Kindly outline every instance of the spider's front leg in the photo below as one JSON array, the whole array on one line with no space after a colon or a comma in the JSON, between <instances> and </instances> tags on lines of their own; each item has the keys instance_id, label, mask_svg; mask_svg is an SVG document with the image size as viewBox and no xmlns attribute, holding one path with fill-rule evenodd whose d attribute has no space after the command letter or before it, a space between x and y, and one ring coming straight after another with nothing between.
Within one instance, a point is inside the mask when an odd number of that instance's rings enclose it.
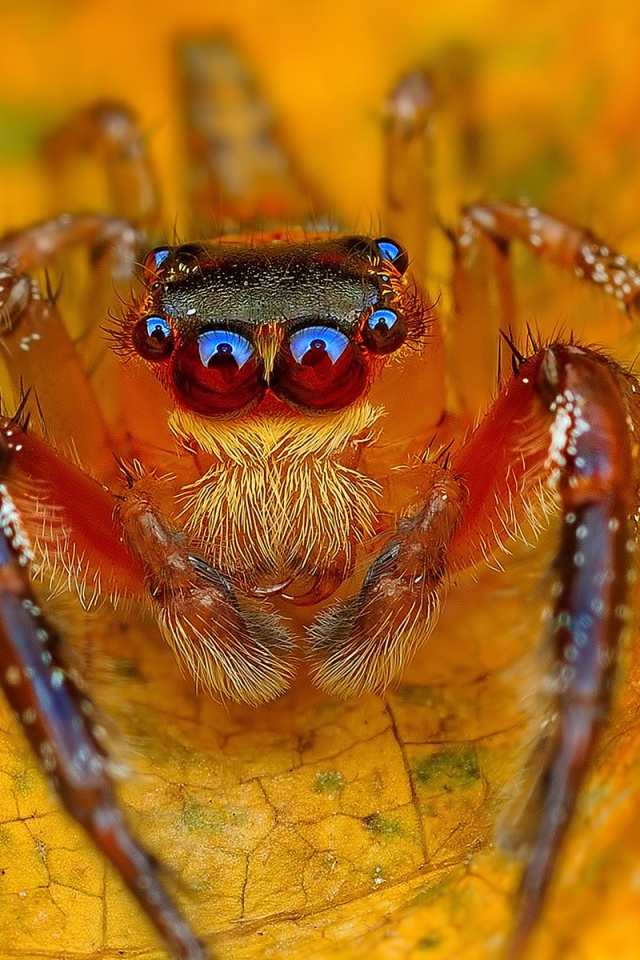
<instances>
[{"instance_id":1,"label":"spider's front leg","mask_svg":"<svg viewBox=\"0 0 640 960\"><path fill-rule=\"evenodd\" d=\"M425 637L447 575L482 560L518 532L521 520L546 496L560 501L561 531L554 567L556 575L549 638L554 666L548 681L557 706L535 752L542 764L527 810L530 847L523 875L516 926L510 946L512 958L520 955L538 917L561 844L600 732L609 712L619 640L629 613L625 602L632 573L633 516L639 490L633 432L640 424L636 381L604 356L576 345L558 343L539 350L528 359L515 355L514 374L471 437L452 455L447 469L435 463L432 492L411 518L400 521L397 532L370 569L360 595L335 608L312 631L317 681L332 692L379 690Z\"/></svg>"},{"instance_id":2,"label":"spider's front leg","mask_svg":"<svg viewBox=\"0 0 640 960\"><path fill-rule=\"evenodd\" d=\"M22 510L34 535L36 562L62 567L75 583L79 595L98 590L115 598L129 596L150 606L175 654L189 667L197 682L235 699L257 702L276 696L288 685L292 673L290 637L273 616L236 596L231 586L207 561L158 504L160 490L167 484L146 475L138 466L124 467L126 483L115 492L94 480L15 419L0 419L2 461L0 561L0 622L2 683L9 701L71 815L85 828L101 851L110 859L172 951L179 960L200 960L206 954L185 925L160 882L152 860L131 836L120 814L100 746L92 730L92 704L65 669L53 630L37 607L29 586L30 550L17 507Z\"/></svg>"},{"instance_id":3,"label":"spider's front leg","mask_svg":"<svg viewBox=\"0 0 640 960\"><path fill-rule=\"evenodd\" d=\"M632 572L634 540L633 518L638 498L638 475L633 434L639 423L636 381L605 357L573 344L555 344L516 364L518 370L473 436L452 459L452 468L463 476L470 497L466 532L470 543L489 549L498 544L506 515L516 518L541 482L551 488L561 502L561 536L553 567L556 575L548 641L555 666L548 681L556 700L556 710L535 751L544 757L535 789L531 795L524 819L530 826L530 847L521 884L519 908L510 950L513 957L519 956L538 918L560 846L599 735L609 712L620 637L628 617L627 596ZM451 562L472 562L474 558L460 536L452 543ZM504 513L500 519L490 501L496 490ZM495 464L487 458L496 452L496 431L503 429Z\"/></svg>"},{"instance_id":4,"label":"spider's front leg","mask_svg":"<svg viewBox=\"0 0 640 960\"><path fill-rule=\"evenodd\" d=\"M13 480L12 460L23 452L26 437L18 421L3 419L0 427L0 684L30 743L71 816L84 828L96 845L112 863L156 927L177 960L203 960L207 955L204 948L194 936L163 887L153 860L135 840L122 817L108 772L108 762L100 743L92 717L94 710L92 703L62 659L58 635L37 604L29 583L29 569L33 555L18 511L8 488ZM103 488L86 478L88 487Z\"/></svg>"}]
</instances>

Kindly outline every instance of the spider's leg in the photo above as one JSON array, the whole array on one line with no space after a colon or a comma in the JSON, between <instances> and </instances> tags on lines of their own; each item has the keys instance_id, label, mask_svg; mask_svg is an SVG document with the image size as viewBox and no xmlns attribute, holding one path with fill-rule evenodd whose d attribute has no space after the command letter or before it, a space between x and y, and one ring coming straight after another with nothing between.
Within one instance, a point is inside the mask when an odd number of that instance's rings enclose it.
<instances>
[{"instance_id":1,"label":"spider's leg","mask_svg":"<svg viewBox=\"0 0 640 960\"><path fill-rule=\"evenodd\" d=\"M49 135L43 146L43 158L51 176L58 209L76 209L82 197L78 195L78 162L80 158L89 159L102 169L106 183L106 201L102 207L116 217L124 219L146 233L151 233L158 228L159 198L157 179L138 120L127 106L111 102L99 102L80 111Z\"/></svg>"},{"instance_id":2,"label":"spider's leg","mask_svg":"<svg viewBox=\"0 0 640 960\"><path fill-rule=\"evenodd\" d=\"M429 257L433 243L435 182L434 177L434 93L432 80L427 73L416 71L403 79L392 92L383 107L383 131L385 148L383 231L404 245L411 259L411 281L421 292L424 300L436 301L439 289L426 274L432 267ZM421 437L433 432L446 410L447 391L445 346L441 321L436 310L428 331L429 377L424 377L424 353L417 350L400 365L389 365L382 379L372 385L371 402L381 402L389 414L385 422L385 443L406 446L407 429ZM411 428L407 424L407 412L411 410Z\"/></svg>"},{"instance_id":3,"label":"spider's leg","mask_svg":"<svg viewBox=\"0 0 640 960\"><path fill-rule=\"evenodd\" d=\"M515 535L522 514L549 486L561 505L561 535L554 566L556 574L549 642L555 667L549 683L556 700L555 722L543 735L539 751L544 757L537 788L528 811L532 839L521 886L519 908L510 956L519 956L539 915L555 862L601 729L608 716L619 642L628 614L626 599L632 572L633 518L638 494L637 466L633 451L633 432L639 421L636 381L605 357L574 345L555 344L522 362L476 431L452 458L452 469L462 477L468 496L465 517L453 537L448 559L454 567L476 562L510 534Z\"/></svg>"},{"instance_id":4,"label":"spider's leg","mask_svg":"<svg viewBox=\"0 0 640 960\"><path fill-rule=\"evenodd\" d=\"M159 507L161 484L146 476L138 465L128 474L129 488L123 495L116 514L128 549L144 569L146 592L164 637L182 666L186 666L198 685L226 698L257 704L281 695L290 684L293 674L291 637L276 616L253 602L240 598L226 579L209 564L196 545Z\"/></svg>"},{"instance_id":5,"label":"spider's leg","mask_svg":"<svg viewBox=\"0 0 640 960\"><path fill-rule=\"evenodd\" d=\"M636 312L640 301L640 265L613 248L587 228L570 224L524 202L488 201L464 207L459 228L448 232L453 248L453 268L452 287L454 309L451 321L452 363L455 387L462 407L470 417L485 408L495 393L496 381L495 345L500 330L522 349L527 342L537 348L518 308L511 267L511 246L514 241L522 243L539 259L574 274L579 280L599 288L630 313ZM511 364L508 350L504 342L499 345L499 366L508 370Z\"/></svg>"},{"instance_id":6,"label":"spider's leg","mask_svg":"<svg viewBox=\"0 0 640 960\"><path fill-rule=\"evenodd\" d=\"M0 684L30 743L70 814L87 832L97 846L111 862L139 902L177 960L205 960L206 951L193 935L160 881L153 860L132 836L121 815L107 768L106 758L95 734L91 718L94 707L61 659L56 633L38 606L30 588L28 572L32 554L20 517L8 488L11 481L13 449L20 454L21 431L5 420L0 444Z\"/></svg>"},{"instance_id":7,"label":"spider's leg","mask_svg":"<svg viewBox=\"0 0 640 960\"><path fill-rule=\"evenodd\" d=\"M88 246L90 251L108 250L112 265L127 271L133 259L135 234L131 227L122 221L98 215L89 215L77 218L61 217L3 237L0 241L0 318L2 322L2 346L11 355L6 367L17 397L25 389L37 384L41 390L36 400L46 428L52 436L62 442L74 438L77 453L96 473L107 476L114 471L109 453L110 431L93 391L86 371L69 332L63 323L53 295L43 295L38 284L27 272L50 266L71 249L79 245Z\"/></svg>"},{"instance_id":8,"label":"spider's leg","mask_svg":"<svg viewBox=\"0 0 640 960\"><path fill-rule=\"evenodd\" d=\"M384 165L384 231L402 243L411 254L413 270L421 281L427 268L435 223L435 205L434 162L436 122L435 117L435 94L431 77L423 71L416 71L403 78L392 91L383 107L385 156Z\"/></svg>"},{"instance_id":9,"label":"spider's leg","mask_svg":"<svg viewBox=\"0 0 640 960\"><path fill-rule=\"evenodd\" d=\"M539 914L561 844L599 735L608 715L620 637L628 617L626 602L632 564L633 517L640 487L632 433L640 428L637 381L602 355L576 345L556 343L516 363L516 371L469 439L451 456L447 471L435 464L432 493L410 518L399 521L395 534L369 570L360 594L333 608L311 628L317 677L323 686L339 693L381 688L428 634L446 575L479 562L519 532L521 522L540 507L540 500L559 500L561 511L561 535L554 566L557 575L549 640L554 667L549 683L556 701L556 719L541 739L542 768L530 813L532 843L524 871L517 922L511 948L512 957L519 956Z\"/></svg>"},{"instance_id":10,"label":"spider's leg","mask_svg":"<svg viewBox=\"0 0 640 960\"><path fill-rule=\"evenodd\" d=\"M102 325L105 319L107 303L112 303L114 295L130 296L141 236L128 222L104 215L94 214L74 217L62 216L0 238L0 296L1 344L11 356L6 365L17 398L26 387L37 387L28 409L38 412L47 435L56 445L74 444L74 453L91 472L107 480L115 474L115 463L111 451L117 446L123 453L123 444L131 436L170 445L166 423L164 394L153 377L133 377L108 345ZM85 295L66 306L65 314L76 318L76 330L70 330L63 321L56 295L47 290L46 297L28 271L41 271L62 262L79 247L87 250L91 272ZM65 272L62 276L63 300L70 279Z\"/></svg>"},{"instance_id":11,"label":"spider's leg","mask_svg":"<svg viewBox=\"0 0 640 960\"><path fill-rule=\"evenodd\" d=\"M247 230L302 227L318 224L324 209L309 186L303 181L290 158L269 106L262 96L248 68L228 42L219 38L210 40L190 39L180 46L180 63L188 172L189 206L193 222L190 226L196 236L210 236Z\"/></svg>"},{"instance_id":12,"label":"spider's leg","mask_svg":"<svg viewBox=\"0 0 640 960\"><path fill-rule=\"evenodd\" d=\"M506 331L518 344L525 339L518 317L508 244L490 237L468 217L464 216L459 229L447 231L451 242L453 267L451 285L453 307L449 325L452 382L462 411L469 419L486 408L495 394L498 368L504 365L510 370L508 351L500 341L499 330Z\"/></svg>"},{"instance_id":13,"label":"spider's leg","mask_svg":"<svg viewBox=\"0 0 640 960\"><path fill-rule=\"evenodd\" d=\"M447 469L431 463L432 475L429 496L412 517L400 521L396 532L369 569L359 594L329 607L311 626L309 635L314 681L333 695L348 697L383 691L428 636L435 625L448 581L447 554L457 526L461 520L465 493L457 480Z\"/></svg>"},{"instance_id":14,"label":"spider's leg","mask_svg":"<svg viewBox=\"0 0 640 960\"><path fill-rule=\"evenodd\" d=\"M573 271L577 278L598 287L629 311L636 310L640 301L640 265L613 248L587 228L567 223L529 204L514 202L493 201L471 206L465 210L463 221L483 231L497 244L504 247L514 240L522 241L537 257L564 269Z\"/></svg>"},{"instance_id":15,"label":"spider's leg","mask_svg":"<svg viewBox=\"0 0 640 960\"><path fill-rule=\"evenodd\" d=\"M15 420L0 420L0 429L13 447L12 480L18 505L33 536L37 563L45 573L55 567L64 572L77 593L88 603L96 592L118 598L126 596L145 602L154 612L164 636L178 658L200 684L233 699L257 703L279 695L288 686L293 673L290 637L275 616L248 600L237 597L231 585L207 561L174 520L164 513L160 505L167 482L144 474L138 463L126 469L127 487L115 494L61 456L31 430L25 432Z\"/></svg>"}]
</instances>

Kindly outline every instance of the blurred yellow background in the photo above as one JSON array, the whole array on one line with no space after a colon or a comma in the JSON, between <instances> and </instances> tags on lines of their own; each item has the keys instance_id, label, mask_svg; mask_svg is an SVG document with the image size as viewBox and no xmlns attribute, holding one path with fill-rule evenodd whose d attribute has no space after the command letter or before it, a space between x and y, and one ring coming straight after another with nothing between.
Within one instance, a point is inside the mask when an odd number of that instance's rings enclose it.
<instances>
[{"instance_id":1,"label":"blurred yellow background","mask_svg":"<svg viewBox=\"0 0 640 960\"><path fill-rule=\"evenodd\" d=\"M227 33L243 50L277 110L307 173L319 183L338 213L350 222L368 223L377 215L380 177L379 106L386 92L402 72L419 64L437 61L451 46L464 45L477 55L481 73L481 125L498 133L491 147L487 192L527 191L537 203L561 201L562 211L606 222L611 190L627 192L620 230L632 230L640 193L636 137L640 103L640 86L637 82L637 39L640 34L640 8L628 0L599 4L593 0L517 5L504 0L434 3L400 0L393 3L329 0L302 5L294 0L222 0L184 4L161 0L145 5L101 0L45 0L24 4L3 0L0 4L2 28L0 96L0 223L15 226L42 213L48 202L32 173L34 152L40 136L74 107L101 98L121 99L135 106L164 174L170 222L177 204L176 112L171 50L177 36L198 32Z\"/></svg>"}]
</instances>

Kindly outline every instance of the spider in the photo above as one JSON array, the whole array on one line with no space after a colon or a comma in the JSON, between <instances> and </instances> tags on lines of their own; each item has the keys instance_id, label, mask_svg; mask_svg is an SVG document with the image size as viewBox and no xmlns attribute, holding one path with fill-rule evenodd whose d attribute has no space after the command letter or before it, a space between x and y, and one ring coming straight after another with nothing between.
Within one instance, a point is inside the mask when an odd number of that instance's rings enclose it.
<instances>
[{"instance_id":1,"label":"spider","mask_svg":"<svg viewBox=\"0 0 640 960\"><path fill-rule=\"evenodd\" d=\"M425 296L419 268L411 277L409 249L420 264L429 188L420 154L429 135L430 90L423 74L410 75L394 91L387 110L388 184L387 234L364 236L333 232L310 218L308 196L277 143L262 104L227 46L194 43L184 49L193 194L201 240L148 247L157 217L155 178L136 124L126 109L108 103L89 108L50 138L45 152L59 172L83 149L103 159L113 195L113 214L63 216L4 237L0 244L3 339L11 354L10 375L21 396L17 412L2 419L0 678L5 695L64 805L114 866L176 959L194 960L210 955L167 894L157 866L126 825L114 794L104 736L94 705L31 581L68 582L88 607L98 595L146 607L185 672L208 693L256 705L280 696L292 682L304 638L313 681L328 694L352 698L386 689L433 629L448 586L460 572L491 557L545 510L560 507L560 537L553 566L547 640L553 659L545 684L554 704L537 739L522 829L529 843L509 955L520 956L537 921L576 798L610 707L620 635L627 620L639 482L634 431L640 419L636 379L607 356L570 338L543 343L532 330L519 331L509 287L510 244L516 240L632 308L640 290L640 268L590 234L526 204L494 201L469 206L451 231L458 338L473 341L492 305L477 275L486 260L493 265L503 310L500 391L474 428L475 404L492 391L481 363L467 366L459 409L446 411L444 347L436 309ZM50 284L43 295L33 276L79 247L89 248L92 279L82 310L89 323L75 346L61 320ZM427 372L433 387L420 436L406 436L406 407L413 395L407 372ZM106 298L132 284L132 298L111 320L105 353L100 320ZM241 124L224 113L229 89L242 106ZM93 382L110 384L110 398L100 403ZM126 397L133 380L136 408Z\"/></svg>"}]
</instances>

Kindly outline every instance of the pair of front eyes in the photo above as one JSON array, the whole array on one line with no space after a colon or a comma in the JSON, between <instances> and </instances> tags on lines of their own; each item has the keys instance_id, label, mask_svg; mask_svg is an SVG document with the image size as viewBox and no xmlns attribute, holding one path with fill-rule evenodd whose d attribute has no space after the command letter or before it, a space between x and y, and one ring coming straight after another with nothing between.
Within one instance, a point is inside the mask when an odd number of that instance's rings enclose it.
<instances>
[{"instance_id":1,"label":"pair of front eyes","mask_svg":"<svg viewBox=\"0 0 640 960\"><path fill-rule=\"evenodd\" d=\"M344 408L364 394L368 381L367 353L386 354L398 349L406 339L406 322L394 309L381 308L372 310L364 320L356 340L336 327L320 321L299 326L287 335L280 346L267 382L262 359L250 337L226 326L215 326L177 344L171 323L162 315L149 315L138 320L133 329L133 344L137 352L148 361L169 366L161 379L170 381L177 398L192 411L207 416L226 416L239 412L260 401L269 387L279 398L296 406L318 411L332 411Z\"/></svg>"}]
</instances>

